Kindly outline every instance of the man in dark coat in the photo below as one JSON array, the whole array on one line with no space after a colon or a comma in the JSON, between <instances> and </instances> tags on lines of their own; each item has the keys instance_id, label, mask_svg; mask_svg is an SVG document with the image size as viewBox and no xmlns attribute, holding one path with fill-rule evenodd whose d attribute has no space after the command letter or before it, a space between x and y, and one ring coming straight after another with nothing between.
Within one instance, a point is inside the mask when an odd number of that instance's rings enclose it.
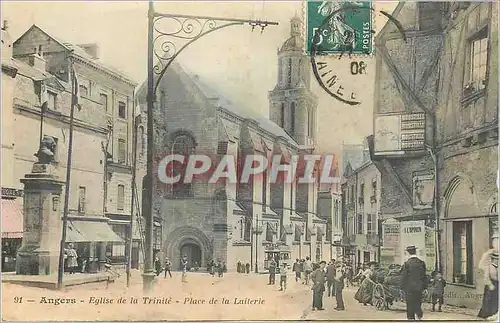
<instances>
[{"instance_id":1,"label":"man in dark coat","mask_svg":"<svg viewBox=\"0 0 500 323\"><path fill-rule=\"evenodd\" d=\"M312 310L314 311L315 309L320 310L324 310L323 305L323 294L325 290L325 281L326 275L325 271L326 263L325 261L321 261L318 268L311 274L311 279L313 283L312 292L313 290L313 301Z\"/></svg>"},{"instance_id":2,"label":"man in dark coat","mask_svg":"<svg viewBox=\"0 0 500 323\"><path fill-rule=\"evenodd\" d=\"M327 291L327 296L329 297L333 297L334 295L335 272L335 261L336 260L332 259L326 268Z\"/></svg>"},{"instance_id":3,"label":"man in dark coat","mask_svg":"<svg viewBox=\"0 0 500 323\"><path fill-rule=\"evenodd\" d=\"M416 254L416 247L413 245L406 247L406 250L410 255L409 259L403 264L401 271L401 286L406 296L407 318L409 320L415 320L415 314L419 320L423 317L422 304L422 296L423 292L427 287L426 267L425 262L419 259Z\"/></svg>"},{"instance_id":4,"label":"man in dark coat","mask_svg":"<svg viewBox=\"0 0 500 323\"><path fill-rule=\"evenodd\" d=\"M271 259L269 266L269 281L268 285L275 284L276 265L276 262L273 260L275 259Z\"/></svg>"},{"instance_id":5,"label":"man in dark coat","mask_svg":"<svg viewBox=\"0 0 500 323\"><path fill-rule=\"evenodd\" d=\"M345 307L343 299L343 293L345 276L345 272L346 270L341 262L338 262L335 266L335 279L334 284L335 296L337 305L334 309L340 311L345 311Z\"/></svg>"}]
</instances>

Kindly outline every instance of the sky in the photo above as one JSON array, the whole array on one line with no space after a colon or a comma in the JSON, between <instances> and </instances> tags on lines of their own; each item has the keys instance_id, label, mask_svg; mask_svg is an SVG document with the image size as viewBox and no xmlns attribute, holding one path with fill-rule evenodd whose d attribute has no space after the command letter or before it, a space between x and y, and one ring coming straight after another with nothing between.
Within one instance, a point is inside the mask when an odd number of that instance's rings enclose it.
<instances>
[{"instance_id":1,"label":"sky","mask_svg":"<svg viewBox=\"0 0 500 323\"><path fill-rule=\"evenodd\" d=\"M253 31L249 25L228 27L201 38L187 48L176 60L189 72L211 82L227 98L243 108L268 116L268 93L277 83L277 50L290 34L290 19L296 14L305 19L305 5L299 1L255 1L213 1L155 2L155 10L162 13L211 16L230 18L267 20L278 22L279 26L268 26L262 34L258 28ZM58 39L75 44L98 43L100 50L100 60L120 70L140 84L145 81L147 74L147 19L148 3L131 1L111 2L106 1L70 2L57 1L49 2L1 1L2 20L8 20L10 34L14 41L32 25L36 24ZM355 106L349 106L335 99L321 89L312 75L311 89L318 97L318 150L322 153L339 153L343 143L360 144L367 135L372 134L372 118L375 75L375 61L373 57L349 57L345 55L340 59L330 59L329 64L338 74L346 89L354 91L362 104ZM367 65L366 74L354 76L350 74L350 63L362 61ZM376 11L382 10L391 13L398 3L394 1L373 3ZM374 29L377 33L388 20L379 13L374 14Z\"/></svg>"}]
</instances>

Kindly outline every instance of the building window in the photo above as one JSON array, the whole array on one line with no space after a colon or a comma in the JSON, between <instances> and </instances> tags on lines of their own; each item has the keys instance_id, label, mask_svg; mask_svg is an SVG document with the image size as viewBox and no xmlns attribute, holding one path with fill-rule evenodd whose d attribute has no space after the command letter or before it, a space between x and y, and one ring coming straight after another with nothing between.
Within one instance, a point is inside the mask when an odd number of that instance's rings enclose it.
<instances>
[{"instance_id":1,"label":"building window","mask_svg":"<svg viewBox=\"0 0 500 323\"><path fill-rule=\"evenodd\" d=\"M373 214L367 214L367 233L368 235L376 233L375 232L375 220L374 222L375 215Z\"/></svg>"},{"instance_id":2,"label":"building window","mask_svg":"<svg viewBox=\"0 0 500 323\"><path fill-rule=\"evenodd\" d=\"M126 107L125 103L120 101L118 104L118 111L119 117L125 119L126 117Z\"/></svg>"},{"instance_id":3,"label":"building window","mask_svg":"<svg viewBox=\"0 0 500 323\"><path fill-rule=\"evenodd\" d=\"M185 134L181 134L176 136L173 142L171 154L175 154L185 156L185 163L175 162L170 163L171 170L172 176L180 176L180 180L176 183L172 184L172 194L177 197L185 197L192 196L192 188L191 183L185 183L184 179L187 162L188 157L195 152L195 143L194 139L190 136Z\"/></svg>"},{"instance_id":4,"label":"building window","mask_svg":"<svg viewBox=\"0 0 500 323\"><path fill-rule=\"evenodd\" d=\"M464 89L464 95L467 96L475 92L483 90L486 86L486 76L488 53L488 24L490 3L484 3L479 5L469 14L468 21L469 40L468 49L469 51L467 76L465 79L467 83Z\"/></svg>"},{"instance_id":5,"label":"building window","mask_svg":"<svg viewBox=\"0 0 500 323\"><path fill-rule=\"evenodd\" d=\"M82 84L80 84L79 87L79 95L82 97L88 97L88 87Z\"/></svg>"},{"instance_id":6,"label":"building window","mask_svg":"<svg viewBox=\"0 0 500 323\"><path fill-rule=\"evenodd\" d=\"M117 200L117 210L122 211L124 210L125 194L125 189L124 185L118 185Z\"/></svg>"},{"instance_id":7,"label":"building window","mask_svg":"<svg viewBox=\"0 0 500 323\"><path fill-rule=\"evenodd\" d=\"M296 106L295 102L292 102L290 106L290 132L292 135L295 134L295 106Z\"/></svg>"},{"instance_id":8,"label":"building window","mask_svg":"<svg viewBox=\"0 0 500 323\"><path fill-rule=\"evenodd\" d=\"M57 95L54 93L49 91L47 92L48 96L48 101L47 108L50 110L57 110L56 101Z\"/></svg>"},{"instance_id":9,"label":"building window","mask_svg":"<svg viewBox=\"0 0 500 323\"><path fill-rule=\"evenodd\" d=\"M107 94L101 93L100 96L100 102L103 107L104 107L107 112L109 112L108 109L108 98Z\"/></svg>"},{"instance_id":10,"label":"building window","mask_svg":"<svg viewBox=\"0 0 500 323\"><path fill-rule=\"evenodd\" d=\"M488 51L488 41L486 29L484 31L477 36L479 37L471 41L470 46L470 62L469 81L468 86L471 86L475 91L479 91L485 88L486 82L486 75Z\"/></svg>"},{"instance_id":11,"label":"building window","mask_svg":"<svg viewBox=\"0 0 500 323\"><path fill-rule=\"evenodd\" d=\"M453 282L456 283L471 285L473 284L473 270L472 237L472 221L454 221L453 226Z\"/></svg>"},{"instance_id":12,"label":"building window","mask_svg":"<svg viewBox=\"0 0 500 323\"><path fill-rule=\"evenodd\" d=\"M288 59L288 63L287 80L287 85L290 86L291 86L292 80L292 58L290 58Z\"/></svg>"},{"instance_id":13,"label":"building window","mask_svg":"<svg viewBox=\"0 0 500 323\"><path fill-rule=\"evenodd\" d=\"M85 213L86 195L86 187L81 186L79 187L78 202L78 212L79 214L83 214Z\"/></svg>"},{"instance_id":14,"label":"building window","mask_svg":"<svg viewBox=\"0 0 500 323\"><path fill-rule=\"evenodd\" d=\"M308 112L308 137L311 137L311 139L314 135L313 131L314 125L314 113L313 108L310 108Z\"/></svg>"},{"instance_id":15,"label":"building window","mask_svg":"<svg viewBox=\"0 0 500 323\"><path fill-rule=\"evenodd\" d=\"M139 150L141 158L144 155L146 147L146 139L144 133L144 127L140 126L139 129L139 138L138 142L139 146L140 146L138 150Z\"/></svg>"},{"instance_id":16,"label":"building window","mask_svg":"<svg viewBox=\"0 0 500 323\"><path fill-rule=\"evenodd\" d=\"M125 139L118 139L118 162L121 163L125 163L126 161L126 144Z\"/></svg>"},{"instance_id":17,"label":"building window","mask_svg":"<svg viewBox=\"0 0 500 323\"><path fill-rule=\"evenodd\" d=\"M359 234L363 234L363 214L358 214L357 217L357 228L356 226L357 232L355 233Z\"/></svg>"},{"instance_id":18,"label":"building window","mask_svg":"<svg viewBox=\"0 0 500 323\"><path fill-rule=\"evenodd\" d=\"M281 59L279 60L278 69L278 84L282 84L283 77L282 73L283 75L283 60Z\"/></svg>"},{"instance_id":19,"label":"building window","mask_svg":"<svg viewBox=\"0 0 500 323\"><path fill-rule=\"evenodd\" d=\"M226 141L219 141L218 143L217 154L219 155L223 155L227 154L228 148L228 142Z\"/></svg>"},{"instance_id":20,"label":"building window","mask_svg":"<svg viewBox=\"0 0 500 323\"><path fill-rule=\"evenodd\" d=\"M270 223L267 223L266 230L266 241L271 242L273 241L274 234L272 226Z\"/></svg>"},{"instance_id":21,"label":"building window","mask_svg":"<svg viewBox=\"0 0 500 323\"><path fill-rule=\"evenodd\" d=\"M350 203L353 203L355 198L354 193L354 186L353 184L350 188Z\"/></svg>"},{"instance_id":22,"label":"building window","mask_svg":"<svg viewBox=\"0 0 500 323\"><path fill-rule=\"evenodd\" d=\"M364 197L364 183L360 183L360 189L359 196L362 200Z\"/></svg>"}]
</instances>

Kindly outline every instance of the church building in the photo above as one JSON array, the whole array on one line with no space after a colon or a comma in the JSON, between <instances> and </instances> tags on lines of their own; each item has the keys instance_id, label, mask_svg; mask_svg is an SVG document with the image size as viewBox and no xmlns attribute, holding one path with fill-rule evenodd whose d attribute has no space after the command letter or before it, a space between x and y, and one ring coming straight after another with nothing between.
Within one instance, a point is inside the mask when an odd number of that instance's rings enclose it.
<instances>
[{"instance_id":1,"label":"church building","mask_svg":"<svg viewBox=\"0 0 500 323\"><path fill-rule=\"evenodd\" d=\"M330 257L330 238L326 239L327 221L316 216L318 183L304 184L270 183L268 172L264 171L246 183L218 182L214 184L208 182L208 178L194 178L191 183L164 184L156 179L153 200L153 214L162 221L161 246L157 253L161 260L169 256L175 269L179 269L181 257L187 257L189 267L206 267L210 260L225 262L229 270L234 270L238 262L251 265L252 271L265 271L271 258L277 258L290 264L297 258L311 257L314 262ZM310 90L310 66L304 52L304 42L301 36L301 20L295 16L291 21L290 36L278 51L278 79L275 88L269 92L269 117L258 115L225 99L210 81L189 73L175 62L171 65L158 86L154 113L155 133L155 158L159 159L171 154L188 155L206 155L217 161L227 155L233 155L237 161L237 173L247 155L262 155L269 159L280 154L282 164L290 164L305 155L313 153L316 134L316 99ZM144 112L146 104L146 83L138 91L138 101ZM183 174L186 164L174 166L173 172Z\"/></svg>"}]
</instances>

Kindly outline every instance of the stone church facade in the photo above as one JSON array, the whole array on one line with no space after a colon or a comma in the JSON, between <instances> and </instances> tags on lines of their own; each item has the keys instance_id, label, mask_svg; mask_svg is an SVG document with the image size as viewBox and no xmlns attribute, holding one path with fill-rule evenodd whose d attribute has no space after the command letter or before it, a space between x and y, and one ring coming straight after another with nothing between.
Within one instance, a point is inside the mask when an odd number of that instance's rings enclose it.
<instances>
[{"instance_id":1,"label":"stone church facade","mask_svg":"<svg viewBox=\"0 0 500 323\"><path fill-rule=\"evenodd\" d=\"M317 184L304 184L270 183L268 172L252 177L246 185L225 182L209 183L207 178L195 178L191 184L184 183L169 185L156 181L153 205L154 214L162 219L161 249L158 253L161 259L169 256L176 270L179 266L181 256L188 256L188 266L199 265L204 268L211 259L225 262L229 270L234 269L238 261L244 264L249 263L253 270L263 271L271 250L281 250L290 265L296 258L311 257L313 261L330 258L330 238L326 239L327 221L316 216L317 198ZM237 173L245 156L259 154L270 158L274 155L281 155L282 163L288 164L296 160L292 157L314 152L314 139L316 135L316 99L309 88L310 71L303 49L304 42L300 34L302 21L295 16L291 21L291 34L278 52L278 79L276 87L269 92L269 118L253 114L227 100L198 76L188 74L180 65L173 63L165 74L158 88L155 113L155 155L158 159L170 154L210 156L215 161L226 155L233 155L237 161ZM138 91L139 104L144 108L146 88L145 83ZM173 170L183 172L185 165L178 166Z\"/></svg>"}]
</instances>

